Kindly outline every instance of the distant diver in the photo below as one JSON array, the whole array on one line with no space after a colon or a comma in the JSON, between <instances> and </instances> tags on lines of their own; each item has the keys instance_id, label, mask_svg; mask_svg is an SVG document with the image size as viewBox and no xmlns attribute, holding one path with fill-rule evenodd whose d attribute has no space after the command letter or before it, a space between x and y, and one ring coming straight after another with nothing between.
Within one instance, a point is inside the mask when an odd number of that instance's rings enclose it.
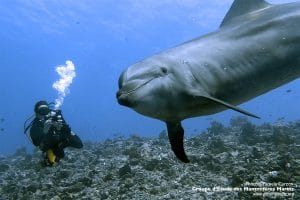
<instances>
[{"instance_id":1,"label":"distant diver","mask_svg":"<svg viewBox=\"0 0 300 200\"><path fill-rule=\"evenodd\" d=\"M61 110L53 110L49 107L51 103L49 104L45 101L40 101L35 104L34 109L35 114L24 122L24 132L35 146L39 147L44 154L45 158L45 163L51 166L57 163L60 159L64 157L64 148L69 147L82 148L83 146L81 139L71 131L71 129L64 119L61 113ZM35 117L28 125L28 121L31 120L35 116Z\"/></svg>"}]
</instances>

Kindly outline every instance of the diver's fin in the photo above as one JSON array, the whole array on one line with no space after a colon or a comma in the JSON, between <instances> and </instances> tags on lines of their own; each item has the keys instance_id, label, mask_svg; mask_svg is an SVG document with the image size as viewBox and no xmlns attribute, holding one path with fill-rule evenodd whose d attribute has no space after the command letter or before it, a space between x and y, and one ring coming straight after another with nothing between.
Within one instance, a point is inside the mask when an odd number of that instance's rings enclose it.
<instances>
[{"instance_id":1,"label":"diver's fin","mask_svg":"<svg viewBox=\"0 0 300 200\"><path fill-rule=\"evenodd\" d=\"M231 19L244 14L249 13L256 10L262 9L272 4L270 4L263 0L235 0L231 6L231 7L224 18L220 26L221 27L226 25L230 23Z\"/></svg>"},{"instance_id":2,"label":"diver's fin","mask_svg":"<svg viewBox=\"0 0 300 200\"><path fill-rule=\"evenodd\" d=\"M56 163L56 156L53 151L52 149L48 149L46 153L48 163L52 166L53 165Z\"/></svg>"},{"instance_id":3,"label":"diver's fin","mask_svg":"<svg viewBox=\"0 0 300 200\"><path fill-rule=\"evenodd\" d=\"M216 98L209 96L204 95L202 96L201 94L201 97L203 97L213 101L222 105L236 111L249 116L260 119L261 118L257 116L240 108L234 105L228 103Z\"/></svg>"},{"instance_id":4,"label":"diver's fin","mask_svg":"<svg viewBox=\"0 0 300 200\"><path fill-rule=\"evenodd\" d=\"M181 122L166 122L167 125L168 135L171 146L172 149L178 159L185 163L189 163L189 161L185 153L184 148L183 142L184 136L184 130L181 125Z\"/></svg>"}]
</instances>

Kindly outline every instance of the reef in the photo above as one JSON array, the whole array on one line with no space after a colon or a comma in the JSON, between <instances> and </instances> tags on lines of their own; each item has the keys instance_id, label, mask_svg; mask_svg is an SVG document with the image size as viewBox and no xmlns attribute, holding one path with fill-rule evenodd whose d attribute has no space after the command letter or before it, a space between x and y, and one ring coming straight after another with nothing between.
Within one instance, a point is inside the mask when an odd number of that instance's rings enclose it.
<instances>
[{"instance_id":1,"label":"reef","mask_svg":"<svg viewBox=\"0 0 300 200\"><path fill-rule=\"evenodd\" d=\"M254 125L244 117L235 117L230 122L230 126L224 126L219 122L213 121L207 130L185 140L185 148L191 163L185 164L177 160L170 147L166 132L162 131L157 138L144 138L137 135L132 135L126 138L121 136L98 143L86 142L83 149L66 149L66 157L53 167L45 166L42 161L42 154L38 149L31 153L27 153L25 148L20 148L12 155L0 157L0 199L49 199L54 200L65 199L160 199L256 199L300 199L300 121L281 123Z\"/></svg>"}]
</instances>

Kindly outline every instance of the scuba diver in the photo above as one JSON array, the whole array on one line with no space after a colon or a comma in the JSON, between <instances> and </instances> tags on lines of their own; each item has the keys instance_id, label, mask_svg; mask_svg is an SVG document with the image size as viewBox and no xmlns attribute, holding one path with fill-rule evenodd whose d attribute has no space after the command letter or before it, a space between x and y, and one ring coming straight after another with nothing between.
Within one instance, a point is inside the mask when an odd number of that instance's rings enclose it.
<instances>
[{"instance_id":1,"label":"scuba diver","mask_svg":"<svg viewBox=\"0 0 300 200\"><path fill-rule=\"evenodd\" d=\"M82 148L83 146L81 139L76 135L72 132L70 127L65 121L61 113L61 110L53 110L48 107L53 103L48 104L46 101L40 101L35 104L34 109L35 115L26 120L24 126L24 131L34 145L40 148L45 155L45 163L51 166L57 163L60 159L64 157L64 148L69 147ZM28 126L26 126L28 121L34 117L35 117ZM27 133L29 129L29 134Z\"/></svg>"}]
</instances>

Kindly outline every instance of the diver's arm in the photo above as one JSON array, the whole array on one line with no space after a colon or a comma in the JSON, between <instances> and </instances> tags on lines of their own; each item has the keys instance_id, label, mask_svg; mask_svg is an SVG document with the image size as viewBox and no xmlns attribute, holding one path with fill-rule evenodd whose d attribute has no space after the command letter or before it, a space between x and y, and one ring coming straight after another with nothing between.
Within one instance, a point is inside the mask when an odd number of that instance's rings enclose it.
<instances>
[{"instance_id":1,"label":"diver's arm","mask_svg":"<svg viewBox=\"0 0 300 200\"><path fill-rule=\"evenodd\" d=\"M43 123L37 119L34 119L34 120L30 129L30 136L32 141L35 146L39 146L44 136L43 127Z\"/></svg>"}]
</instances>

